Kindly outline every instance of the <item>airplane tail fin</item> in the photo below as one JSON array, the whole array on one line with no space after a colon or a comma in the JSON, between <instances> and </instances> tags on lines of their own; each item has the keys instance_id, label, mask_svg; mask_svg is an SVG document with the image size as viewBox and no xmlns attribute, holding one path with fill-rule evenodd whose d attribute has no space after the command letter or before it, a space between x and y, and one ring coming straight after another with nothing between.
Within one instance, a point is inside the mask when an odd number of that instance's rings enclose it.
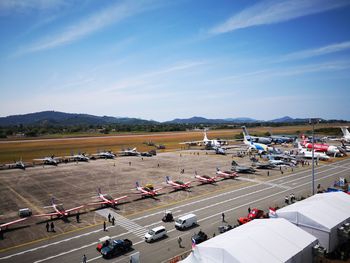
<instances>
[{"instance_id":1,"label":"airplane tail fin","mask_svg":"<svg viewBox=\"0 0 350 263\"><path fill-rule=\"evenodd\" d=\"M54 205L55 203L55 198L53 197L51 197L51 204Z\"/></svg>"},{"instance_id":2,"label":"airplane tail fin","mask_svg":"<svg viewBox=\"0 0 350 263\"><path fill-rule=\"evenodd\" d=\"M99 186L97 190L98 194L99 194L103 193L101 192L101 188Z\"/></svg>"},{"instance_id":3,"label":"airplane tail fin","mask_svg":"<svg viewBox=\"0 0 350 263\"><path fill-rule=\"evenodd\" d=\"M169 176L164 177L166 178L166 182L167 184L170 180Z\"/></svg>"},{"instance_id":4,"label":"airplane tail fin","mask_svg":"<svg viewBox=\"0 0 350 263\"><path fill-rule=\"evenodd\" d=\"M207 133L208 132L204 131L204 136L203 141L208 141Z\"/></svg>"},{"instance_id":5,"label":"airplane tail fin","mask_svg":"<svg viewBox=\"0 0 350 263\"><path fill-rule=\"evenodd\" d=\"M243 132L244 142L251 142L251 139L247 130L245 126L242 126Z\"/></svg>"},{"instance_id":6,"label":"airplane tail fin","mask_svg":"<svg viewBox=\"0 0 350 263\"><path fill-rule=\"evenodd\" d=\"M221 170L217 167L216 170L219 171Z\"/></svg>"},{"instance_id":7,"label":"airplane tail fin","mask_svg":"<svg viewBox=\"0 0 350 263\"><path fill-rule=\"evenodd\" d=\"M231 164L233 166L238 166L237 162L233 160Z\"/></svg>"},{"instance_id":8,"label":"airplane tail fin","mask_svg":"<svg viewBox=\"0 0 350 263\"><path fill-rule=\"evenodd\" d=\"M135 185L136 183L136 188L140 187L139 182L137 180L136 182Z\"/></svg>"},{"instance_id":9,"label":"airplane tail fin","mask_svg":"<svg viewBox=\"0 0 350 263\"><path fill-rule=\"evenodd\" d=\"M341 127L341 129L343 133L344 137L350 137L350 134L347 128L348 127Z\"/></svg>"}]
</instances>

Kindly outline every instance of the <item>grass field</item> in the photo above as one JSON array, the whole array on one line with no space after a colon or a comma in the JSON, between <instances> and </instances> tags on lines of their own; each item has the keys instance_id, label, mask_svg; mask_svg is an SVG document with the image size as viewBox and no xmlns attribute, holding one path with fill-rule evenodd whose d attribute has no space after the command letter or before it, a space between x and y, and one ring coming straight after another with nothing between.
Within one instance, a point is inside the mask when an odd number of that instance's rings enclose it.
<instances>
[{"instance_id":1,"label":"grass field","mask_svg":"<svg viewBox=\"0 0 350 263\"><path fill-rule=\"evenodd\" d=\"M143 142L151 141L157 144L163 144L167 147L165 151L173 151L181 148L180 142L195 140L201 140L204 134L200 131L191 131L189 132L148 133L140 134L122 134L114 136L83 137L71 138L38 138L30 140L0 141L0 163L6 163L21 159L24 161L31 162L33 158L40 158L53 155L58 156L66 156L72 153L85 152L91 154L104 150L110 150L117 152L123 148L132 147L137 147L137 151L147 151L155 148L143 144ZM266 132L270 132L274 134L296 134L297 131L302 132L310 131L312 129L308 124L303 126L267 127L261 127L249 128L249 132L255 134L262 134ZM230 130L218 130L208 131L208 138L234 139L234 135L238 134L243 130L239 129L232 129ZM327 127L338 127L341 125L333 124L319 124L316 128Z\"/></svg>"}]
</instances>

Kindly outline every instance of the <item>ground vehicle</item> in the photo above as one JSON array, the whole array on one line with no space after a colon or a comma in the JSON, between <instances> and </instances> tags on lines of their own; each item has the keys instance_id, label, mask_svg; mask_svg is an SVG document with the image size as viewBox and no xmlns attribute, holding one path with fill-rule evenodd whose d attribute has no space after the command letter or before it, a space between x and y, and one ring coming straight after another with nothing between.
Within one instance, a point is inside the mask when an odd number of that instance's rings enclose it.
<instances>
[{"instance_id":1,"label":"ground vehicle","mask_svg":"<svg viewBox=\"0 0 350 263\"><path fill-rule=\"evenodd\" d=\"M126 239L122 240L114 240L111 242L109 242L109 245L104 247L101 249L101 253L104 258L111 258L111 257L119 255L131 250L132 248L132 243L130 240Z\"/></svg>"},{"instance_id":2,"label":"ground vehicle","mask_svg":"<svg viewBox=\"0 0 350 263\"><path fill-rule=\"evenodd\" d=\"M98 243L96 247L96 250L100 252L102 248L106 247L107 246L108 246L111 241L111 238L109 236L105 236L101 238L98 241Z\"/></svg>"},{"instance_id":3,"label":"ground vehicle","mask_svg":"<svg viewBox=\"0 0 350 263\"><path fill-rule=\"evenodd\" d=\"M166 211L162 219L163 222L169 222L173 221L173 216L171 211Z\"/></svg>"},{"instance_id":4,"label":"ground vehicle","mask_svg":"<svg viewBox=\"0 0 350 263\"><path fill-rule=\"evenodd\" d=\"M199 234L194 234L192 237L192 241L196 243L194 244L198 244L207 240L208 238L208 237L204 232L200 230L198 233Z\"/></svg>"},{"instance_id":5,"label":"ground vehicle","mask_svg":"<svg viewBox=\"0 0 350 263\"><path fill-rule=\"evenodd\" d=\"M232 229L234 228L230 225L222 225L224 226L219 226L218 229L219 233L223 233Z\"/></svg>"},{"instance_id":6,"label":"ground vehicle","mask_svg":"<svg viewBox=\"0 0 350 263\"><path fill-rule=\"evenodd\" d=\"M160 227L156 227L148 231L145 235L145 241L147 242L151 242L164 237L167 235L167 231L164 226L158 226Z\"/></svg>"},{"instance_id":7,"label":"ground vehicle","mask_svg":"<svg viewBox=\"0 0 350 263\"><path fill-rule=\"evenodd\" d=\"M197 218L195 214L188 214L178 218L175 222L175 228L179 230L181 230L197 225Z\"/></svg>"},{"instance_id":8,"label":"ground vehicle","mask_svg":"<svg viewBox=\"0 0 350 263\"><path fill-rule=\"evenodd\" d=\"M264 211L263 211L255 208L251 210L247 217L242 217L238 219L238 223L240 224L244 224L250 221L255 219L264 217Z\"/></svg>"},{"instance_id":9,"label":"ground vehicle","mask_svg":"<svg viewBox=\"0 0 350 263\"><path fill-rule=\"evenodd\" d=\"M19 209L18 213L19 217L23 218L25 217L29 217L33 214L32 213L31 209L27 208L22 208L24 209Z\"/></svg>"}]
</instances>

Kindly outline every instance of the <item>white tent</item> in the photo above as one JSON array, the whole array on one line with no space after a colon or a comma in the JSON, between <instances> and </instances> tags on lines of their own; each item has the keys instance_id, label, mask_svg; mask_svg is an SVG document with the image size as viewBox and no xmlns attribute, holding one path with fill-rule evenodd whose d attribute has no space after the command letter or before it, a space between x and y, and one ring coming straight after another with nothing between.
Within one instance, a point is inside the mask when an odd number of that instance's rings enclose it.
<instances>
[{"instance_id":1,"label":"white tent","mask_svg":"<svg viewBox=\"0 0 350 263\"><path fill-rule=\"evenodd\" d=\"M187 263L208 262L218 262L222 263L227 262L255 262L268 262L272 263L277 262L312 262L312 248L317 242L316 238L287 221L283 219L257 219L213 238L196 246L194 250L183 262Z\"/></svg>"},{"instance_id":2,"label":"white tent","mask_svg":"<svg viewBox=\"0 0 350 263\"><path fill-rule=\"evenodd\" d=\"M317 194L309 198L277 210L276 213L278 218L284 218L298 226L304 230L317 237L320 243L328 252L332 252L339 243L337 228L343 224L350 221L350 195L342 192L331 192L329 193Z\"/></svg>"}]
</instances>

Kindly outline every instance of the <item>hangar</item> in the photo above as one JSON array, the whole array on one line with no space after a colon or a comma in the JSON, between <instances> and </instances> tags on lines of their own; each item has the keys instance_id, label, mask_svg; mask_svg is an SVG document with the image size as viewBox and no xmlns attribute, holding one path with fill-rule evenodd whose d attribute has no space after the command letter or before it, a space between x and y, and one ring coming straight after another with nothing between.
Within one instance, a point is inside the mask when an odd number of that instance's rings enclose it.
<instances>
[{"instance_id":1,"label":"hangar","mask_svg":"<svg viewBox=\"0 0 350 263\"><path fill-rule=\"evenodd\" d=\"M332 252L342 241L342 237L339 232L338 228L342 227L346 223L350 223L350 195L342 192L331 192L325 193L317 194L304 200L282 208L276 211L277 218L284 218L316 237L319 241L321 246L325 248L327 252Z\"/></svg>"},{"instance_id":2,"label":"hangar","mask_svg":"<svg viewBox=\"0 0 350 263\"><path fill-rule=\"evenodd\" d=\"M191 254L182 262L186 263L209 262L268 262L272 263L277 262L312 262L312 253L313 247L318 243L317 238L284 219L257 219L238 227L223 234L217 236L196 246Z\"/></svg>"}]
</instances>

